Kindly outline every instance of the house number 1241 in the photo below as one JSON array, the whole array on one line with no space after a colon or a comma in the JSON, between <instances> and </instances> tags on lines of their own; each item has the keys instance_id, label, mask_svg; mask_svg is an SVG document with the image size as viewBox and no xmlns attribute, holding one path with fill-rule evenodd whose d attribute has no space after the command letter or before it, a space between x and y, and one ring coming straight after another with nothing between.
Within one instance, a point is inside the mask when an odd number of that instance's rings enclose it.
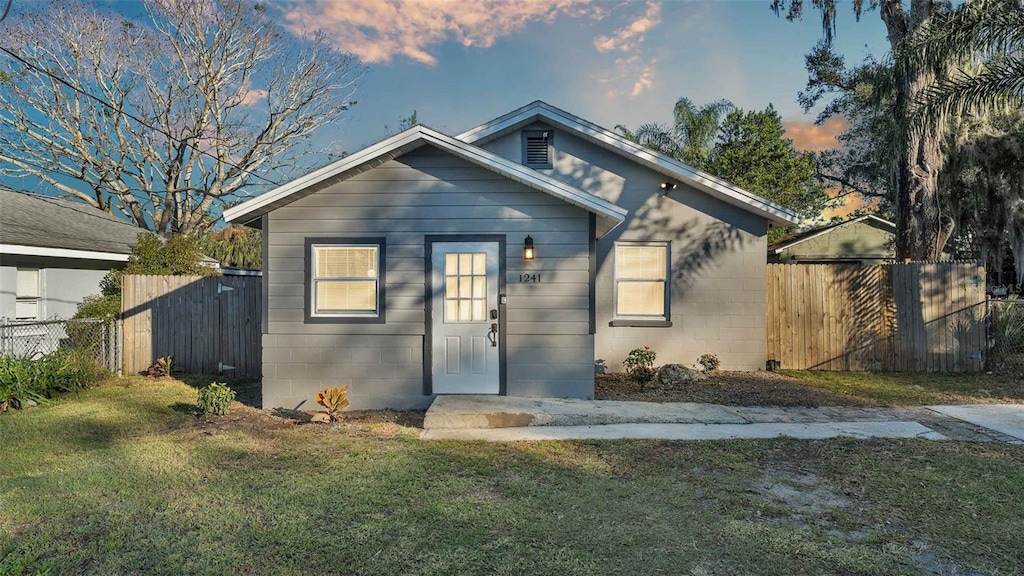
<instances>
[{"instance_id":1,"label":"house number 1241","mask_svg":"<svg viewBox=\"0 0 1024 576\"><path fill-rule=\"evenodd\" d=\"M519 281L522 283L541 283L541 275L535 273L533 274L519 274Z\"/></svg>"}]
</instances>

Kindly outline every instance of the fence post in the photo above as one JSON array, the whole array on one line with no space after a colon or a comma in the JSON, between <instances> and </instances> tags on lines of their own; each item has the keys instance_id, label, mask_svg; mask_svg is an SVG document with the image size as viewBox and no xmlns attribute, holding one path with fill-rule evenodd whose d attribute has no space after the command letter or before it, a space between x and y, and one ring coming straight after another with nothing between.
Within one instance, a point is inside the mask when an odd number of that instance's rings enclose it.
<instances>
[{"instance_id":1,"label":"fence post","mask_svg":"<svg viewBox=\"0 0 1024 576\"><path fill-rule=\"evenodd\" d=\"M115 344L114 349L114 363L117 376L123 376L123 348L124 344L123 333L123 320L115 318L113 322Z\"/></svg>"}]
</instances>

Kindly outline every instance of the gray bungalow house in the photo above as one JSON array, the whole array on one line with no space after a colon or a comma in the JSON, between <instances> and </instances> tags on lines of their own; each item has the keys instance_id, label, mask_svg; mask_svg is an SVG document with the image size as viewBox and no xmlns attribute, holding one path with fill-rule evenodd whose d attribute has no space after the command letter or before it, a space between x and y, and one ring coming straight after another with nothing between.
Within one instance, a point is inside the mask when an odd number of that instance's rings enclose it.
<instances>
[{"instance_id":1,"label":"gray bungalow house","mask_svg":"<svg viewBox=\"0 0 1024 576\"><path fill-rule=\"evenodd\" d=\"M323 387L349 383L353 408L426 406L435 394L500 394L534 397L593 397L595 361L617 370L630 349L647 344L657 350L659 362L693 364L701 353L717 353L726 369L761 369L765 361L765 238L770 225L796 223L794 212L670 158L631 143L615 133L538 101L454 137L418 125L224 212L225 220L261 228L264 246L263 406L314 409L313 396Z\"/></svg>"}]
</instances>

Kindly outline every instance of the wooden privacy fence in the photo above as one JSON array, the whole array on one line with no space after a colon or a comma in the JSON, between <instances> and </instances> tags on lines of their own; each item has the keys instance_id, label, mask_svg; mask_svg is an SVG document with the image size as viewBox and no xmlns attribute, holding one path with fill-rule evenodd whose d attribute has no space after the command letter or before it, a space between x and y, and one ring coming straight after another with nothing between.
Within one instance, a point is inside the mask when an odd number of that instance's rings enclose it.
<instances>
[{"instance_id":1,"label":"wooden privacy fence","mask_svg":"<svg viewBox=\"0 0 1024 576\"><path fill-rule=\"evenodd\" d=\"M122 280L123 340L123 368L126 373L137 373L144 370L158 357L174 355L174 370L199 374L222 374L228 378L246 378L259 379L261 375L261 278L254 276L171 276L125 275Z\"/></svg>"},{"instance_id":2,"label":"wooden privacy fence","mask_svg":"<svg viewBox=\"0 0 1024 576\"><path fill-rule=\"evenodd\" d=\"M849 264L769 264L767 272L767 348L769 361L776 361L783 369L799 369L908 372L921 371L971 372L984 370L987 342L985 325L986 301L983 266L973 262L918 262L865 266Z\"/></svg>"}]
</instances>

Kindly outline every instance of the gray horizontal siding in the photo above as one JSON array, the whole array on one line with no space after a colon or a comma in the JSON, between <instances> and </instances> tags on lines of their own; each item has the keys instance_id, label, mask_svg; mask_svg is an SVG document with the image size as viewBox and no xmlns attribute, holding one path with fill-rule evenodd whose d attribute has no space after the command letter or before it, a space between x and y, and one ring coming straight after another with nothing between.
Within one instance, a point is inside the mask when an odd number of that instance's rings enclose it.
<instances>
[{"instance_id":1,"label":"gray horizontal siding","mask_svg":"<svg viewBox=\"0 0 1024 576\"><path fill-rule=\"evenodd\" d=\"M593 337L589 335L589 215L583 210L432 149L422 149L349 179L331 185L270 213L267 224L268 333L264 343L264 403L268 406L309 407L313 395L322 387L350 382L353 408L422 406L430 399L422 395L424 319L424 247L426 235L471 234L506 235L506 333L509 395L593 396ZM305 324L305 237L387 237L386 324ZM521 260L524 236L533 236L539 258L530 262ZM520 283L520 274L540 275L540 283ZM542 381L550 382L546 395Z\"/></svg>"},{"instance_id":2,"label":"gray horizontal siding","mask_svg":"<svg viewBox=\"0 0 1024 576\"><path fill-rule=\"evenodd\" d=\"M563 131L558 131L553 140L554 156L552 169L544 171L568 183L608 199L629 210L629 218L598 243L596 357L604 359L612 370L622 370L622 361L633 348L650 344L658 354L658 363L693 364L702 353L715 353L722 359L724 369L763 369L765 358L765 277L767 221L747 211L720 201L682 183L665 199L659 187L666 177ZM614 317L614 267L613 248L615 240L646 240L671 241L672 267L671 328L609 327ZM489 150L516 162L521 157L519 130L484 145ZM537 123L523 130L549 128Z\"/></svg>"},{"instance_id":3,"label":"gray horizontal siding","mask_svg":"<svg viewBox=\"0 0 1024 576\"><path fill-rule=\"evenodd\" d=\"M571 245L580 246L579 242L581 237L585 239L588 233L585 229L572 231L540 230L532 232L527 229L518 231L498 230L467 231L458 227L458 222L438 220L438 229L416 233L408 233L402 228L387 233L389 252L392 245L401 246L422 246L424 233L436 234L479 233L509 233L509 243L517 245L521 249L515 252L521 257L522 240L528 233L533 237L540 252L540 246L559 245ZM283 232L275 229L270 232L269 243L271 249L277 246L302 246L305 237L315 235L310 232ZM357 233L347 231L350 236L362 236L371 237L375 234L369 232ZM333 232L339 235L346 233L344 228L340 224ZM587 254L587 246L585 242L582 246L582 254ZM321 229L320 234L326 233Z\"/></svg>"}]
</instances>

